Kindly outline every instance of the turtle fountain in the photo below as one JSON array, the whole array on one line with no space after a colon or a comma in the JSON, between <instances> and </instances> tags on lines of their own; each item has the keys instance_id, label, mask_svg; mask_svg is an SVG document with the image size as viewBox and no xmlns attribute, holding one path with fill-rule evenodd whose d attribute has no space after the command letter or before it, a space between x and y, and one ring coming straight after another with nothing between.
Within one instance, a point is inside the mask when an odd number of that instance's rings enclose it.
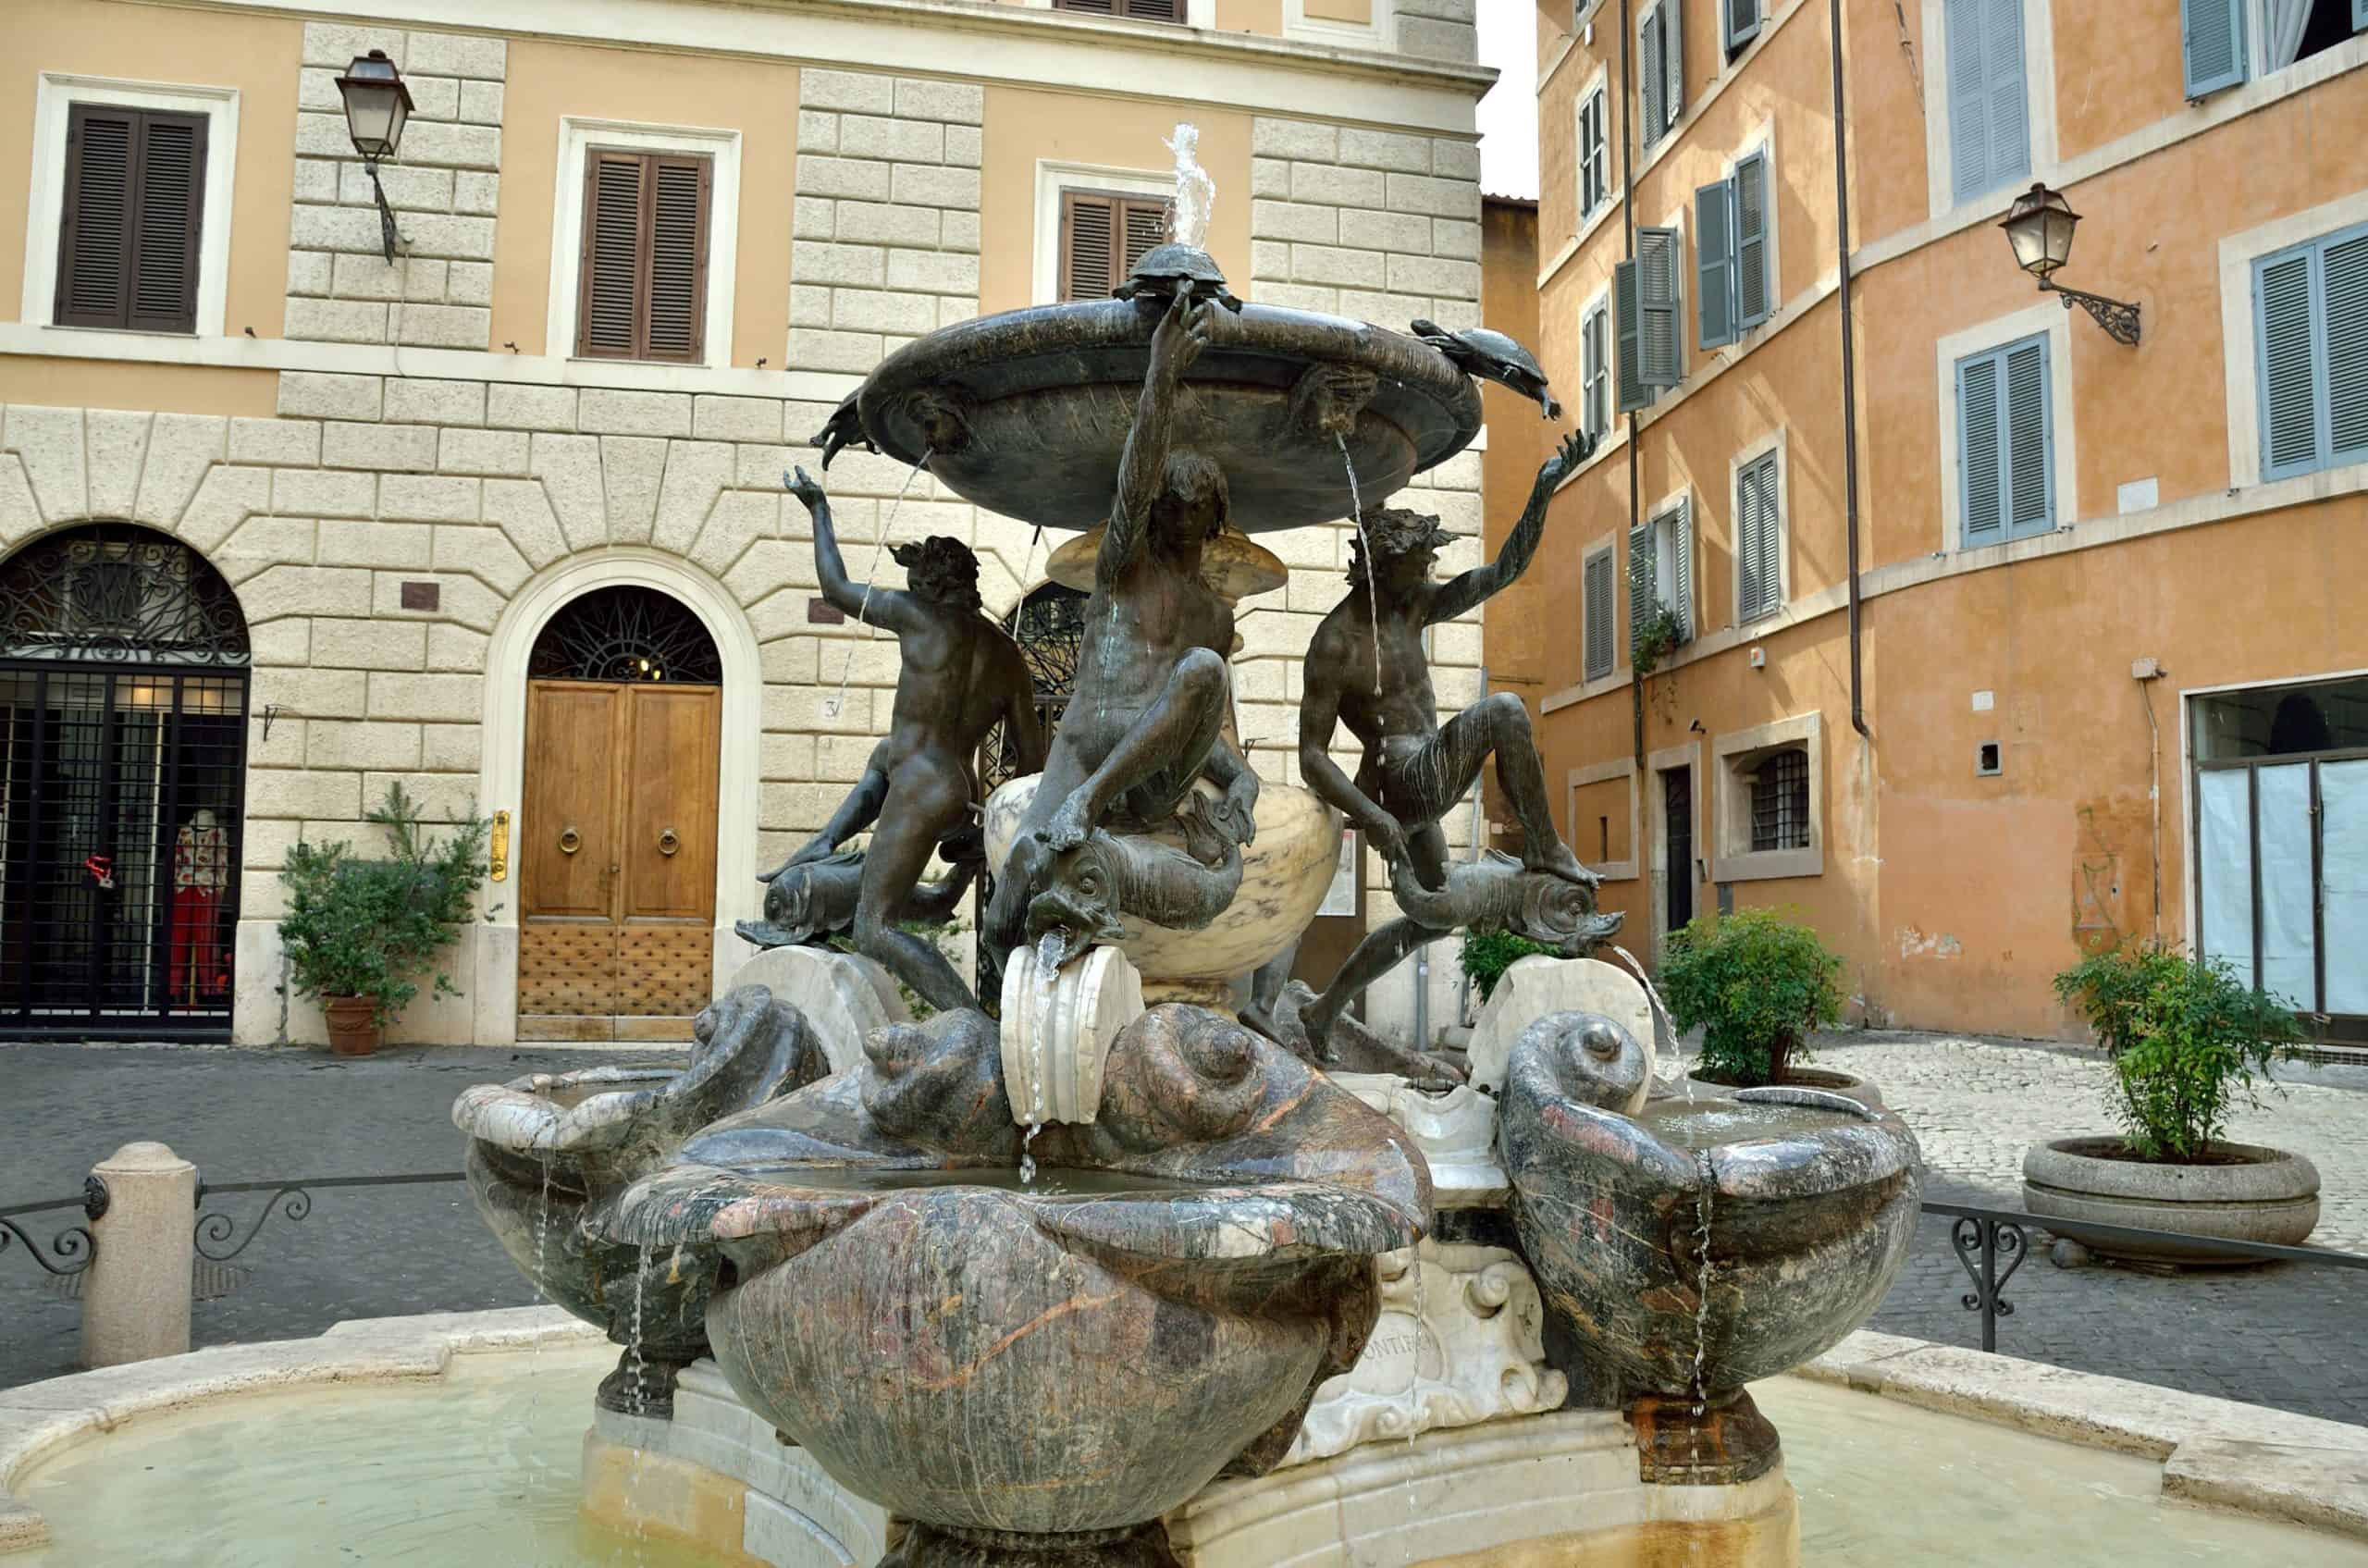
<instances>
[{"instance_id":1,"label":"turtle fountain","mask_svg":"<svg viewBox=\"0 0 2368 1568\"><path fill-rule=\"evenodd\" d=\"M1207 192L1181 183L1178 229L1112 298L982 316L912 341L872 371L814 444L870 446L995 512L1083 536L1055 556L1091 594L1076 698L1051 736L1016 735L1027 776L981 801L946 793L989 723L1019 709L959 540L900 548L906 588L845 583L820 477L783 475L811 512L823 589L905 648L894 724L829 827L772 875L753 979L713 1007L680 1075L605 1072L469 1090L455 1108L480 1209L512 1257L553 1299L626 1344L586 1439L586 1512L743 1562L931 1568L1118 1568L1664 1561L1772 1565L1796 1561L1797 1520L1778 1437L1744 1388L1822 1351L1864 1321L1903 1261L1920 1181L1915 1140L1889 1112L1817 1093L1655 1096L1636 982L1586 955L1618 926L1552 827L1525 713L1492 698L1439 724L1418 633L1510 584L1537 549L1548 497L1589 448L1575 437L1550 458L1497 562L1436 582L1437 522L1384 503L1478 434L1480 374L1559 409L1528 354L1498 334L1385 327L1237 299L1199 241ZM1298 785L1259 780L1231 728L1232 601L1263 579L1256 535L1349 515L1360 525L1355 571L1311 649ZM1552 951L1485 1091L1452 1063L1369 1036L1345 1008L1419 944L1474 923L1533 936ZM1387 855L1400 911L1320 993L1283 980L1335 867L1344 821ZM979 997L894 922L940 908L982 869L995 890L980 934L1003 978ZM1525 830L1523 854L1449 864L1438 820L1490 764ZM1336 721L1365 748L1353 778L1327 759ZM922 1022L903 1018L890 977L938 1006ZM956 867L952 881L920 879L933 850Z\"/></svg>"}]
</instances>

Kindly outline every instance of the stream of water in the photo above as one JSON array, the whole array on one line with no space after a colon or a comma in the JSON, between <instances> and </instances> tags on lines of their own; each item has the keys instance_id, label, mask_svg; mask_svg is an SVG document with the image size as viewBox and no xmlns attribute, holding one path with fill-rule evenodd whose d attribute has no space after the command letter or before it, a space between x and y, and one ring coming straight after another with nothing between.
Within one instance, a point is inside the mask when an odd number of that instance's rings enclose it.
<instances>
[{"instance_id":1,"label":"stream of water","mask_svg":"<svg viewBox=\"0 0 2368 1568\"><path fill-rule=\"evenodd\" d=\"M1358 534L1362 550L1374 649L1374 688L1376 698L1382 694L1382 675L1377 599L1377 567L1363 512L1358 477L1343 433L1336 432L1336 442L1343 457L1351 504L1350 514Z\"/></svg>"}]
</instances>

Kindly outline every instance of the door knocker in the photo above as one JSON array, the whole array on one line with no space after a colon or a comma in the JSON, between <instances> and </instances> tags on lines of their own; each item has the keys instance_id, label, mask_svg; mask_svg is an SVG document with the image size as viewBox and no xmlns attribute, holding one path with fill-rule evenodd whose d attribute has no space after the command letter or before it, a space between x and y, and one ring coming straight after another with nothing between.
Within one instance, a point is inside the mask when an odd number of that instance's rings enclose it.
<instances>
[{"instance_id":1,"label":"door knocker","mask_svg":"<svg viewBox=\"0 0 2368 1568\"><path fill-rule=\"evenodd\" d=\"M573 824L563 830L559 838L558 844L561 854L572 857L578 852L582 846L581 834Z\"/></svg>"},{"instance_id":2,"label":"door knocker","mask_svg":"<svg viewBox=\"0 0 2368 1568\"><path fill-rule=\"evenodd\" d=\"M660 854L667 857L671 857L676 854L681 846L681 841L676 831L670 827L661 831L658 839L658 847Z\"/></svg>"}]
</instances>

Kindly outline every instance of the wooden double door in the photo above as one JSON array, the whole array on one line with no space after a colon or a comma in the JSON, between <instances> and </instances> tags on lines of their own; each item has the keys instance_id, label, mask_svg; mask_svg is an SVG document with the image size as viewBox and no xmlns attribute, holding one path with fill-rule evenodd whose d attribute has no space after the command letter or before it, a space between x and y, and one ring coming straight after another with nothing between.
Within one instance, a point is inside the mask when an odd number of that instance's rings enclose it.
<instances>
[{"instance_id":1,"label":"wooden double door","mask_svg":"<svg viewBox=\"0 0 2368 1568\"><path fill-rule=\"evenodd\" d=\"M530 680L522 811L516 833L522 899L518 990L519 1036L522 1040L688 1040L693 1018L710 1000L714 930L721 689L714 685Z\"/></svg>"}]
</instances>

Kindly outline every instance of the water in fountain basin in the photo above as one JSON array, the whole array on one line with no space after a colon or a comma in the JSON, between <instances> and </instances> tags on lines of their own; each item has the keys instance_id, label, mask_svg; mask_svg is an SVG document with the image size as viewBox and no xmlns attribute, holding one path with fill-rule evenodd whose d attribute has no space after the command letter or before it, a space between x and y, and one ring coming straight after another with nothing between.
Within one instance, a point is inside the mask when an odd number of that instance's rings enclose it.
<instances>
[{"instance_id":1,"label":"water in fountain basin","mask_svg":"<svg viewBox=\"0 0 2368 1568\"><path fill-rule=\"evenodd\" d=\"M1349 487L1352 519L1356 527L1363 555L1370 620L1373 631L1375 672L1374 690L1376 697L1381 695L1382 685L1380 636L1378 622L1376 567L1362 509L1358 477L1343 433L1336 432L1336 440L1342 456Z\"/></svg>"},{"instance_id":2,"label":"water in fountain basin","mask_svg":"<svg viewBox=\"0 0 2368 1568\"><path fill-rule=\"evenodd\" d=\"M1854 1123L1861 1118L1847 1111L1767 1102L1746 1102L1718 1099L1695 1102L1671 1098L1649 1103L1634 1119L1671 1146L1692 1151L1706 1151L1729 1144L1808 1135Z\"/></svg>"},{"instance_id":3,"label":"water in fountain basin","mask_svg":"<svg viewBox=\"0 0 2368 1568\"><path fill-rule=\"evenodd\" d=\"M1678 1030L1662 998L1638 960L1625 947L1610 943L1610 950L1622 958L1634 974L1646 994L1649 1003L1670 1042L1669 1056L1671 1064L1667 1072L1661 1071L1659 1065L1661 1059L1658 1037L1649 1049L1656 1067L1655 1076L1666 1084L1672 1076L1679 1081L1688 1105L1695 1101L1692 1077L1684 1068L1683 1055L1678 1043Z\"/></svg>"}]
</instances>

